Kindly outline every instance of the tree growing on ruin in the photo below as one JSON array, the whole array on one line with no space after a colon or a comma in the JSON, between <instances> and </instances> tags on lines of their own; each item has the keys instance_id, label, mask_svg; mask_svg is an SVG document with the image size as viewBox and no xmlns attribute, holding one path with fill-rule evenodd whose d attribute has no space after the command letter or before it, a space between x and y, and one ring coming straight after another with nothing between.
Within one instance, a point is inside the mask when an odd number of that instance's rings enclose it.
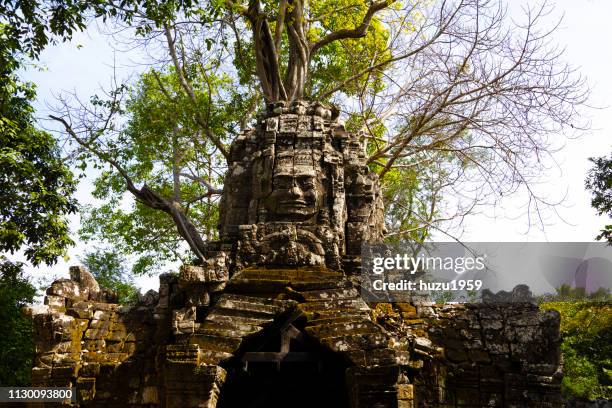
<instances>
[{"instance_id":1,"label":"tree growing on ruin","mask_svg":"<svg viewBox=\"0 0 612 408\"><path fill-rule=\"evenodd\" d=\"M59 122L73 146L69 156L82 163L93 163L103 169L95 184L97 197L107 199L102 206L90 210L84 230L86 237L106 236L125 250L142 254L141 271L158 261L153 254L180 255L181 242L186 242L195 257L203 259L206 240L214 236L214 217L231 140L250 125L263 103L303 99L334 103L350 131L361 132L371 170L382 177L390 235L421 240L444 222L459 221L482 205L494 205L501 199L522 189L528 196L526 211L537 217L544 207L556 204L533 188L552 149L553 136L582 127L577 111L589 94L583 80L563 60L562 51L551 42L554 29L546 28L551 8L546 3L526 9L523 20L511 20L502 0L427 1L301 0L260 1L250 0L173 4L142 9L129 2L118 10L117 36L126 41L124 21L130 22L129 44L146 51L151 67L135 84L114 83L107 94L82 103L73 95L64 95L53 119ZM127 191L136 201L128 212L120 202Z\"/></svg>"}]
</instances>

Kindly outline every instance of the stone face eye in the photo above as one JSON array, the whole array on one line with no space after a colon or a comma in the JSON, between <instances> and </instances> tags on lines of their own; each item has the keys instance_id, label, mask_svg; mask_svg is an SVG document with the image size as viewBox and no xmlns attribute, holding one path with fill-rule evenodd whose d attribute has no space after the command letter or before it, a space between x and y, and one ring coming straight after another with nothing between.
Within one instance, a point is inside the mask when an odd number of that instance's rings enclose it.
<instances>
[{"instance_id":1,"label":"stone face eye","mask_svg":"<svg viewBox=\"0 0 612 408\"><path fill-rule=\"evenodd\" d=\"M303 177L299 179L299 186L302 188L307 189L311 189L315 187L315 183L314 178L307 176L309 177Z\"/></svg>"},{"instance_id":2,"label":"stone face eye","mask_svg":"<svg viewBox=\"0 0 612 408\"><path fill-rule=\"evenodd\" d=\"M291 189L293 184L293 178L289 176L276 176L274 179L273 183L275 188L282 189Z\"/></svg>"}]
</instances>

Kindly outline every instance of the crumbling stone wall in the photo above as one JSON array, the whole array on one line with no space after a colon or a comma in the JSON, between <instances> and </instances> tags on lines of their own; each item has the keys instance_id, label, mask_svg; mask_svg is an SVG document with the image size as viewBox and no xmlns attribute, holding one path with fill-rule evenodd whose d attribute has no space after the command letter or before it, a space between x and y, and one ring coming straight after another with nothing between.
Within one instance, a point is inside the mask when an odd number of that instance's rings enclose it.
<instances>
[{"instance_id":1,"label":"crumbling stone wall","mask_svg":"<svg viewBox=\"0 0 612 408\"><path fill-rule=\"evenodd\" d=\"M560 369L560 336L559 331L560 315L554 311L541 311L532 303L506 303L493 303L437 305L431 303L386 305L378 308L378 321L401 338L408 340L412 360L410 364L418 407L563 407L560 391L562 373Z\"/></svg>"},{"instance_id":2,"label":"crumbling stone wall","mask_svg":"<svg viewBox=\"0 0 612 408\"><path fill-rule=\"evenodd\" d=\"M213 308L209 309L206 320L198 321L196 308L178 308L185 300L176 275L162 275L160 297L150 293L140 306L128 307L73 296L75 292L66 289L80 285L72 279L54 282L47 295L45 308L33 311L37 353L32 379L35 386L74 386L78 391L78 403L85 406L192 406L215 407L227 376L222 362L233 357L250 335L265 331L278 314L299 309L307 318L305 333L327 348L345 357L348 367L346 378L347 394L353 395L354 407L373 407L377 401L385 407L563 407L560 395L559 316L555 311L542 312L531 303L437 305L425 302L376 305L371 309L359 299L358 292L332 277L339 276L315 269L298 272L254 269L237 275ZM72 278L91 276L82 268L72 268ZM261 295L273 293L278 300L267 300ZM293 287L287 299L285 287Z\"/></svg>"},{"instance_id":3,"label":"crumbling stone wall","mask_svg":"<svg viewBox=\"0 0 612 408\"><path fill-rule=\"evenodd\" d=\"M71 279L56 280L47 291L44 306L30 309L33 321L36 355L32 372L32 386L77 387L78 401L95 406L135 404L140 406L159 405L159 371L156 366L158 346L165 343L168 337L166 308L162 306L165 300L152 291L141 297L141 303L136 306L121 306L107 301L114 299L112 292L100 288L91 274L84 267L72 267L70 271ZM161 276L160 293L170 293L167 277Z\"/></svg>"}]
</instances>

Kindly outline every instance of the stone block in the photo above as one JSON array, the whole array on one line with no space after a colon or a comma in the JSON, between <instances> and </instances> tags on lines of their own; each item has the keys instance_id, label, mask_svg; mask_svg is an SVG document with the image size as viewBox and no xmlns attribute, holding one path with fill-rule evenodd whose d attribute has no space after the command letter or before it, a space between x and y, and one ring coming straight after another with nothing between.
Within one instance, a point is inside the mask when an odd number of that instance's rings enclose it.
<instances>
[{"instance_id":1,"label":"stone block","mask_svg":"<svg viewBox=\"0 0 612 408\"><path fill-rule=\"evenodd\" d=\"M107 340L106 343L106 351L110 353L118 353L122 352L124 345L124 343L120 342L112 342Z\"/></svg>"},{"instance_id":2,"label":"stone block","mask_svg":"<svg viewBox=\"0 0 612 408\"><path fill-rule=\"evenodd\" d=\"M65 313L76 318L85 319L91 319L93 316L93 307L92 303L84 301L80 301L76 302L73 302L70 308Z\"/></svg>"},{"instance_id":3,"label":"stone block","mask_svg":"<svg viewBox=\"0 0 612 408\"><path fill-rule=\"evenodd\" d=\"M94 352L103 351L105 348L106 344L105 340L101 339L92 339L90 340L86 340L83 342L82 349L90 352Z\"/></svg>"},{"instance_id":4,"label":"stone block","mask_svg":"<svg viewBox=\"0 0 612 408\"><path fill-rule=\"evenodd\" d=\"M48 294L44 299L44 304L47 305L52 308L65 308L66 305L65 298L66 297Z\"/></svg>"},{"instance_id":5,"label":"stone block","mask_svg":"<svg viewBox=\"0 0 612 408\"><path fill-rule=\"evenodd\" d=\"M79 285L75 282L71 280L64 279L60 279L53 282L47 290L47 295L54 295L77 300L78 299L83 299Z\"/></svg>"},{"instance_id":6,"label":"stone block","mask_svg":"<svg viewBox=\"0 0 612 408\"><path fill-rule=\"evenodd\" d=\"M101 340L105 339L109 331L108 325L107 327L103 327L88 329L85 331L84 336L83 338L87 340Z\"/></svg>"},{"instance_id":7,"label":"stone block","mask_svg":"<svg viewBox=\"0 0 612 408\"><path fill-rule=\"evenodd\" d=\"M413 400L414 398L414 386L411 384L398 384L397 387L398 400Z\"/></svg>"},{"instance_id":8,"label":"stone block","mask_svg":"<svg viewBox=\"0 0 612 408\"><path fill-rule=\"evenodd\" d=\"M31 380L32 386L39 387L48 385L51 377L51 368L33 367L31 374Z\"/></svg>"},{"instance_id":9,"label":"stone block","mask_svg":"<svg viewBox=\"0 0 612 408\"><path fill-rule=\"evenodd\" d=\"M93 314L92 321L91 325L95 326L99 324L103 324L103 321L107 321L110 320L111 316L111 311L107 310L95 310Z\"/></svg>"},{"instance_id":10,"label":"stone block","mask_svg":"<svg viewBox=\"0 0 612 408\"><path fill-rule=\"evenodd\" d=\"M100 370L100 364L96 362L84 362L81 367L79 374L80 376L85 377L95 377L99 374Z\"/></svg>"},{"instance_id":11,"label":"stone block","mask_svg":"<svg viewBox=\"0 0 612 408\"><path fill-rule=\"evenodd\" d=\"M99 285L91 273L85 267L81 266L70 266L70 274L71 280L77 283L80 289L82 296L87 299L95 295L101 290Z\"/></svg>"},{"instance_id":12,"label":"stone block","mask_svg":"<svg viewBox=\"0 0 612 408\"><path fill-rule=\"evenodd\" d=\"M96 392L95 383L96 385L96 378L85 378L81 377L77 379L76 386L77 400L80 404L87 403L93 400L95 396Z\"/></svg>"},{"instance_id":13,"label":"stone block","mask_svg":"<svg viewBox=\"0 0 612 408\"><path fill-rule=\"evenodd\" d=\"M121 352L130 355L134 354L136 350L136 343L134 342L124 342L123 345Z\"/></svg>"}]
</instances>

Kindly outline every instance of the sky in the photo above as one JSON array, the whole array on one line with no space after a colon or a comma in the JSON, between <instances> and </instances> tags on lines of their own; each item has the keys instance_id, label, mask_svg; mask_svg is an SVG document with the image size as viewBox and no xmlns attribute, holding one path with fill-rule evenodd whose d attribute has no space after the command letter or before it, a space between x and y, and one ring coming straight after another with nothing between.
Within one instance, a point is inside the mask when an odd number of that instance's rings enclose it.
<instances>
[{"instance_id":1,"label":"sky","mask_svg":"<svg viewBox=\"0 0 612 408\"><path fill-rule=\"evenodd\" d=\"M597 108L583 112L591 120L591 130L578 139L567 140L563 149L555 155L550 171L542 176L540 191L551 198L566 197L562 205L556 207L556 212L548 211L543 214L545 222L530 226L530 221L522 209L525 197L517 196L509 198L496 207L481 209L481 213L465 218L461 239L466 242L591 242L603 225L611 221L605 217L598 217L590 206L590 193L584 189L584 178L590 166L589 157L608 155L612 150L612 27L609 20L612 15L612 0L559 0L554 2L552 21L563 16L561 27L554 34L554 42L566 48L565 59L586 77L592 90L590 105ZM44 69L31 67L23 75L38 85L37 115L44 118L49 111L47 106L53 103L55 96L64 91L73 92L85 99L110 83L113 72L113 60L118 78L136 75L144 69L128 55L114 52L107 39L93 27L86 32L77 34L72 42L49 47L42 53L40 64ZM51 267L28 268L28 273L36 280L50 281L54 278L68 277L68 265L78 264L78 258L88 245L78 241L76 246L69 250L68 258ZM80 203L91 203L91 185L82 182L76 195ZM158 288L158 279L154 277L141 277L135 281L144 291ZM520 12L521 1L511 0L510 14ZM79 216L71 216L71 228L75 233L79 226Z\"/></svg>"}]
</instances>

